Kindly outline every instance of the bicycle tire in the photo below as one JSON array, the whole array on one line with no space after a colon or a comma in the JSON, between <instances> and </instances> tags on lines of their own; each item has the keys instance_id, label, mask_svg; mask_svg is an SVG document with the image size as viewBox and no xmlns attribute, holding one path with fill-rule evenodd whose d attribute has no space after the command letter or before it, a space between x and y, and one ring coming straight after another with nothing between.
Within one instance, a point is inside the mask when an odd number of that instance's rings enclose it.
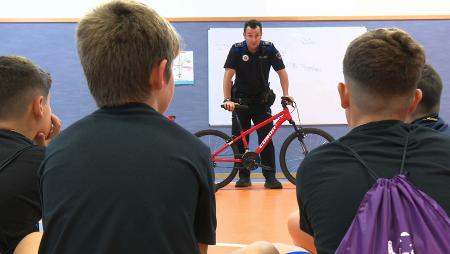
<instances>
[{"instance_id":1,"label":"bicycle tire","mask_svg":"<svg viewBox=\"0 0 450 254\"><path fill-rule=\"evenodd\" d=\"M213 167L215 178L215 183L216 191L230 183L235 177L238 171L236 167L236 163L230 162L213 162ZM224 133L220 131L211 129L207 129L195 133L194 135L201 139L210 149L212 153L217 150L223 146L223 145L231 140L229 136ZM221 154L227 158L237 158L239 153L238 149L235 143L221 153ZM232 170L228 172L229 167Z\"/></svg>"},{"instance_id":2,"label":"bicycle tire","mask_svg":"<svg viewBox=\"0 0 450 254\"><path fill-rule=\"evenodd\" d=\"M326 143L333 141L334 139L331 135L324 131L320 129L314 128L303 128L303 132L305 137L300 140L298 138L299 133L294 132L289 135L283 143L280 152L280 157L279 155L281 169L286 178L293 184L296 185L296 180L297 170L306 155L312 150Z\"/></svg>"}]
</instances>

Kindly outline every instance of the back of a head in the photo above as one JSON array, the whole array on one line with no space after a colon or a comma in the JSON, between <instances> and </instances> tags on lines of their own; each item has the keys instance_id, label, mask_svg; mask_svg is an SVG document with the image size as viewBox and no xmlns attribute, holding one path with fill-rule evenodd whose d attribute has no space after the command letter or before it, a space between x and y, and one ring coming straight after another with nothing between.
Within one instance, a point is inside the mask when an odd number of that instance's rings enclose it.
<instances>
[{"instance_id":1,"label":"back of a head","mask_svg":"<svg viewBox=\"0 0 450 254\"><path fill-rule=\"evenodd\" d=\"M168 60L165 76L169 79L171 72L171 63L180 51L180 43L178 35L172 26L163 18L152 9L138 2L121 0L106 3L96 8L85 16L79 23L77 31L77 44L79 56L85 73L90 91L99 107L121 105L131 102L143 102L150 96L149 77L152 67L164 59Z\"/></svg>"},{"instance_id":2,"label":"back of a head","mask_svg":"<svg viewBox=\"0 0 450 254\"><path fill-rule=\"evenodd\" d=\"M17 56L0 56L0 120L9 120L15 118L21 118L26 111L29 104L32 100L34 96L40 95L46 97L48 96L49 91L51 84L51 79L50 75L35 65L29 60L23 57Z\"/></svg>"},{"instance_id":3,"label":"back of a head","mask_svg":"<svg viewBox=\"0 0 450 254\"><path fill-rule=\"evenodd\" d=\"M440 109L440 99L442 91L443 86L442 81L438 73L434 69L430 64L426 64L423 69L422 75L420 80L418 84L418 88L422 90L422 99L417 107L416 112L418 114L424 114L439 113Z\"/></svg>"},{"instance_id":4,"label":"back of a head","mask_svg":"<svg viewBox=\"0 0 450 254\"><path fill-rule=\"evenodd\" d=\"M409 95L413 95L419 81L423 67L425 63L425 52L422 46L413 39L409 34L402 30L394 28L384 28L370 31L369 31L353 40L347 49L343 62L343 69L345 80L349 85L355 101L362 110L368 112L373 111L384 110L383 107L388 107L390 101L394 101L401 97L406 97ZM404 102L398 101L399 105Z\"/></svg>"}]
</instances>

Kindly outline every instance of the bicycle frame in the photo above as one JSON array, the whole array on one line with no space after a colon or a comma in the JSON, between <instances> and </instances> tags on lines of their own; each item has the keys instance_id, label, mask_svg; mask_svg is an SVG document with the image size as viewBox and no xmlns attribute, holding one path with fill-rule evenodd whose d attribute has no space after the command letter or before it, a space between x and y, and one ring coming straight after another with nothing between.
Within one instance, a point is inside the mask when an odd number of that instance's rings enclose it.
<instances>
[{"instance_id":1,"label":"bicycle frame","mask_svg":"<svg viewBox=\"0 0 450 254\"><path fill-rule=\"evenodd\" d=\"M235 162L242 163L242 159L230 158L216 158L217 155L236 142L241 139L242 139L244 146L245 150L248 150L248 144L246 136L255 131L275 120L278 120L274 124L273 128L269 132L267 135L255 150L255 153L259 155L264 149L283 123L287 121L293 125L295 130L298 131L298 129L294 122L293 122L291 114L287 106L282 109L282 111L260 123L245 131L241 131L240 135L236 137L232 140L226 143L225 145L215 152L211 154L212 160L214 162Z\"/></svg>"}]
</instances>

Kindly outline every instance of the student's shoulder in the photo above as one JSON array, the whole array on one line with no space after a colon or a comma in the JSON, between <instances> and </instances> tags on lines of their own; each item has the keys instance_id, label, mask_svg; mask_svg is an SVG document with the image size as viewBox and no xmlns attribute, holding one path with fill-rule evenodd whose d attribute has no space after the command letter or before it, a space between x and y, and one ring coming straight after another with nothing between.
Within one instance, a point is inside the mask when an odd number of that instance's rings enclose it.
<instances>
[{"instance_id":1,"label":"student's shoulder","mask_svg":"<svg viewBox=\"0 0 450 254\"><path fill-rule=\"evenodd\" d=\"M302 163L302 167L304 168L315 167L315 165L325 165L331 162L336 158L338 158L343 155L345 154L345 153L341 147L337 142L340 142L340 140L336 141L324 144L310 151L309 152L305 157Z\"/></svg>"},{"instance_id":2,"label":"student's shoulder","mask_svg":"<svg viewBox=\"0 0 450 254\"><path fill-rule=\"evenodd\" d=\"M450 149L450 136L442 132L426 127L419 125L410 125L412 136L413 141L425 144L435 145L436 146L438 145L444 147L449 147Z\"/></svg>"},{"instance_id":3,"label":"student's shoulder","mask_svg":"<svg viewBox=\"0 0 450 254\"><path fill-rule=\"evenodd\" d=\"M176 122L168 121L167 125L168 129L167 130L169 135L168 136L175 144L179 144L178 148L185 150L190 153L193 152L201 152L209 154L209 150L207 146L197 137L195 135L179 125Z\"/></svg>"},{"instance_id":4,"label":"student's shoulder","mask_svg":"<svg viewBox=\"0 0 450 254\"><path fill-rule=\"evenodd\" d=\"M60 132L50 143L46 149L48 154L49 153L58 147L65 146L66 144L70 144L74 140L80 139L79 138L80 134L85 134L89 133L89 128L93 128L88 126L93 126L92 121L93 120L91 116L92 115L88 115L78 120L67 127Z\"/></svg>"},{"instance_id":5,"label":"student's shoulder","mask_svg":"<svg viewBox=\"0 0 450 254\"><path fill-rule=\"evenodd\" d=\"M43 160L45 153L46 148L41 146L35 145L31 145L29 146L21 148L24 149L21 156L22 160L29 161L33 161L39 164Z\"/></svg>"}]
</instances>

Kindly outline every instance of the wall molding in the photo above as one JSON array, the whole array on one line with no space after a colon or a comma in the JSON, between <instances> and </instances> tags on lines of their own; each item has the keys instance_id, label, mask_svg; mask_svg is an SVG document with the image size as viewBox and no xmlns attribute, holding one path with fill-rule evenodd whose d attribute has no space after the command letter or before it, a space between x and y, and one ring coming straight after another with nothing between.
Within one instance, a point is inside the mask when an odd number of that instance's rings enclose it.
<instances>
[{"instance_id":1,"label":"wall molding","mask_svg":"<svg viewBox=\"0 0 450 254\"><path fill-rule=\"evenodd\" d=\"M257 19L261 21L275 21L279 22L286 21L286 22L293 21L349 21L356 20L360 21L381 20L450 20L450 15L403 15L401 16L283 16L261 17L178 17L174 18L168 17L167 19L172 22L239 22L251 19ZM80 21L80 18L0 18L0 23L76 23Z\"/></svg>"}]
</instances>

